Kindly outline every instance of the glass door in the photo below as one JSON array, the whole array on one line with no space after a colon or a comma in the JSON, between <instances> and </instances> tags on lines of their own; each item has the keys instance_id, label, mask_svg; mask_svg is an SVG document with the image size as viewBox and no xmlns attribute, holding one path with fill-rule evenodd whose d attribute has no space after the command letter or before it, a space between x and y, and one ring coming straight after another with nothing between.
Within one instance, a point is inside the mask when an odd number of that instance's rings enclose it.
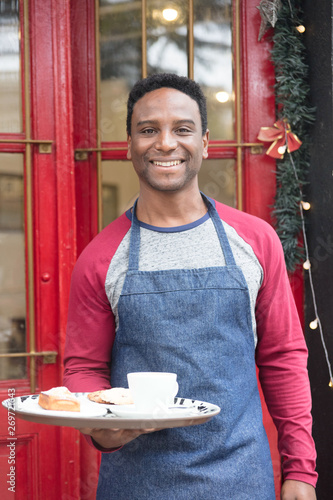
<instances>
[{"instance_id":1,"label":"glass door","mask_svg":"<svg viewBox=\"0 0 333 500\"><path fill-rule=\"evenodd\" d=\"M27 343L26 308L25 261L24 185L24 174L23 155L18 153L1 153L0 158L0 279L0 353L6 356L1 359L0 372L0 380L15 379L21 380L28 378L27 367L27 357L16 357L18 353L25 353Z\"/></svg>"},{"instance_id":2,"label":"glass door","mask_svg":"<svg viewBox=\"0 0 333 500\"><path fill-rule=\"evenodd\" d=\"M0 0L0 400L10 400L10 406L15 406L17 398L61 385L61 335L63 302L67 300L67 291L64 285L64 255L75 254L75 249L69 245L61 232L66 222L70 220L70 212L64 210L68 196L62 196L61 185L56 183L60 176L61 157L58 153L68 142L68 135L62 140L56 121L56 111L62 101L63 80L60 86L57 80L63 60L58 65L59 51L56 36L59 32L64 33L63 19L54 3L42 0ZM49 500L74 496L78 483L78 465L67 466L77 449L77 436L56 427L25 421L0 404L0 475L0 495L5 498L43 499L46 491ZM64 112L60 113L62 121L60 130L64 129ZM70 172L70 161L65 164ZM62 446L63 433L66 446ZM72 480L67 479L67 470Z\"/></svg>"},{"instance_id":3,"label":"glass door","mask_svg":"<svg viewBox=\"0 0 333 500\"><path fill-rule=\"evenodd\" d=\"M177 1L167 4L160 0L96 0L95 6L96 122L96 143L90 148L76 148L76 160L81 161L87 160L89 155L95 154L97 175L99 230L130 206L138 193L138 182L130 164L126 158L126 103L128 94L135 81L152 73L171 72L193 78L201 85L207 98L208 124L210 131L209 157L204 161L199 177L200 188L208 195L231 206L243 209L243 157L245 148L258 148L258 143L243 142L241 111L241 75L240 52L241 48L240 23L240 0L209 0L203 4L199 0Z\"/></svg>"},{"instance_id":4,"label":"glass door","mask_svg":"<svg viewBox=\"0 0 333 500\"><path fill-rule=\"evenodd\" d=\"M100 0L98 8L99 85L98 94L100 133L98 138L101 148L101 222L103 226L131 205L138 192L138 182L130 164L126 159L125 129L127 96L135 81L153 73L170 72L194 78L202 87L207 98L208 118L211 139L209 159L204 161L199 178L200 188L208 195L232 206L237 206L236 180L237 136L236 120L237 98L236 85L237 75L236 38L233 34L235 12L231 0L211 0L204 3L194 0L186 2L176 1L168 5L160 0L127 1L111 0Z\"/></svg>"},{"instance_id":5,"label":"glass door","mask_svg":"<svg viewBox=\"0 0 333 500\"><path fill-rule=\"evenodd\" d=\"M27 191L30 187L25 182L26 175L25 160L27 151L26 138L25 110L21 104L25 104L24 71L24 46L22 42L22 13L19 2L0 1L0 135L1 139L0 146L0 353L1 357L0 380L28 380L28 358L19 355L27 351L28 341L27 306L29 299L26 277L26 263L31 257L27 251L26 244L27 220L25 216L25 208L27 201Z\"/></svg>"},{"instance_id":6,"label":"glass door","mask_svg":"<svg viewBox=\"0 0 333 500\"><path fill-rule=\"evenodd\" d=\"M50 151L52 141L36 140L31 139L30 106L29 41L28 6L27 2L0 0L0 7L0 69L0 157L0 357L1 361L0 380L21 380L21 385L29 384L30 392L35 392L37 380L37 357L49 362L55 362L56 352L36 352L35 301L34 279L33 216L33 204L32 157L37 151L42 154Z\"/></svg>"}]
</instances>

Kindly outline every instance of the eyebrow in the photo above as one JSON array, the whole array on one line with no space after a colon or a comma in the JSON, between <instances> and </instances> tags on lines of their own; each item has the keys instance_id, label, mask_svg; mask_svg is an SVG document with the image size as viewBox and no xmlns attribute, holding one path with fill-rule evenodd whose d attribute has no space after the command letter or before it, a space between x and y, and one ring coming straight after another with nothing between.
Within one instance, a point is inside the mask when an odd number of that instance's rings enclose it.
<instances>
[{"instance_id":1,"label":"eyebrow","mask_svg":"<svg viewBox=\"0 0 333 500\"><path fill-rule=\"evenodd\" d=\"M158 124L159 123L158 120L148 119L146 120L141 120L136 124L137 126L150 125ZM195 126L196 125L194 121L190 119L181 119L179 120L174 120L173 123L175 125L190 124Z\"/></svg>"}]
</instances>

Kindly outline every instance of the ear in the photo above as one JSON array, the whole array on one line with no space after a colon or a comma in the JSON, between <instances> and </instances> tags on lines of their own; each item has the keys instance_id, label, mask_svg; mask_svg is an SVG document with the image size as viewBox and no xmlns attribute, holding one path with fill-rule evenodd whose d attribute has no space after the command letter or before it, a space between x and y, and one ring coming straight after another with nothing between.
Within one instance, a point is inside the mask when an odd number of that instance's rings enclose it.
<instances>
[{"instance_id":1,"label":"ear","mask_svg":"<svg viewBox=\"0 0 333 500\"><path fill-rule=\"evenodd\" d=\"M127 155L127 159L130 160L132 159L131 150L131 137L128 133L127 135L127 140L128 146Z\"/></svg>"},{"instance_id":2,"label":"ear","mask_svg":"<svg viewBox=\"0 0 333 500\"><path fill-rule=\"evenodd\" d=\"M205 134L204 135L202 141L203 139L203 149L202 158L205 159L208 157L208 153L209 135L209 130L207 129Z\"/></svg>"}]
</instances>

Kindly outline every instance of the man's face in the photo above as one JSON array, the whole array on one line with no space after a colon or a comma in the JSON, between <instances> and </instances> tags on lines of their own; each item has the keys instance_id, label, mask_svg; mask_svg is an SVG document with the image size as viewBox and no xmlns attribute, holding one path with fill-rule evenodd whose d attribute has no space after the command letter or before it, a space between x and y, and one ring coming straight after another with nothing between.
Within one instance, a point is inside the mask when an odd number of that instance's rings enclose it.
<instances>
[{"instance_id":1,"label":"man's face","mask_svg":"<svg viewBox=\"0 0 333 500\"><path fill-rule=\"evenodd\" d=\"M135 170L139 178L141 188L153 189L160 191L177 191L197 184L197 175L200 169L202 160L208 156L208 131L202 136L201 119L198 104L192 98L177 90L169 88L160 88L144 95L134 106L131 124L131 136L128 136L128 159L132 161Z\"/></svg>"}]
</instances>

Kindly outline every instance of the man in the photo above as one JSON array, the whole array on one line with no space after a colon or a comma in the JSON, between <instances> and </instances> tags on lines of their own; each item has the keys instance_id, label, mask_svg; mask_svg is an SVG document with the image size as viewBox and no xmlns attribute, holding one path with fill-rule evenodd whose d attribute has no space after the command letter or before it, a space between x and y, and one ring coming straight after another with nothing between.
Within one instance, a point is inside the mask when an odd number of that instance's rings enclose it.
<instances>
[{"instance_id":1,"label":"man","mask_svg":"<svg viewBox=\"0 0 333 500\"><path fill-rule=\"evenodd\" d=\"M257 364L267 404L278 430L284 480L281 497L285 500L315 500L315 450L311 436L310 393L306 368L307 352L289 285L280 243L273 229L263 221L209 199L198 189L198 175L202 160L208 156L208 136L205 100L199 85L186 78L165 74L152 76L137 83L130 94L128 104L128 155L139 178L140 194L134 207L103 230L82 253L73 272L66 347L64 384L74 391L90 391L126 385L126 374L132 371L169 371L178 373L179 396L215 403L221 407L221 413L203 425L151 432L118 430L82 429L96 448L103 452L97 499L180 499L271 500L275 498L270 453L263 425L255 368Z\"/></svg>"}]
</instances>

